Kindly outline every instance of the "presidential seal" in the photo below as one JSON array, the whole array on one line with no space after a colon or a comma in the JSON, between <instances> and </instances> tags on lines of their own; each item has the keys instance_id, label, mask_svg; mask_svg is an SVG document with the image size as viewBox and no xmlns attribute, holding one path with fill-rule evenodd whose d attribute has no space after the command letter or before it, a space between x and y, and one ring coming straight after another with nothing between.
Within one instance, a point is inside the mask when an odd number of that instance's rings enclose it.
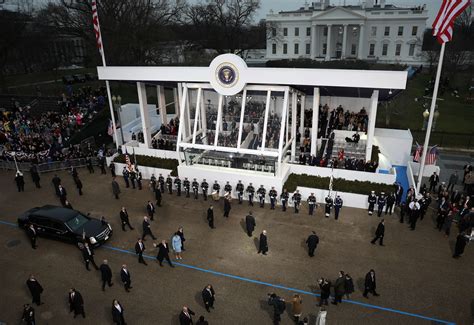
<instances>
[{"instance_id":1,"label":"presidential seal","mask_svg":"<svg viewBox=\"0 0 474 325\"><path fill-rule=\"evenodd\" d=\"M209 81L214 90L221 95L228 96L232 96L242 91L246 84L247 65L243 59L236 55L232 54L224 54L214 58L209 67Z\"/></svg>"},{"instance_id":2,"label":"presidential seal","mask_svg":"<svg viewBox=\"0 0 474 325\"><path fill-rule=\"evenodd\" d=\"M239 78L238 71L234 65L228 62L224 62L217 67L216 72L216 78L223 87L230 88L234 86L238 81Z\"/></svg>"}]
</instances>

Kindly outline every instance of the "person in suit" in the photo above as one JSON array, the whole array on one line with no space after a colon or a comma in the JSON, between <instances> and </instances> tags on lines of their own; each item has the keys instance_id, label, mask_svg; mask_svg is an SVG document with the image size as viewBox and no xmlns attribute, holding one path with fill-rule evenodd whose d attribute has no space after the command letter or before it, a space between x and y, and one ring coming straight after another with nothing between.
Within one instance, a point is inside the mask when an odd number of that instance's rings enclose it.
<instances>
[{"instance_id":1,"label":"person in suit","mask_svg":"<svg viewBox=\"0 0 474 325\"><path fill-rule=\"evenodd\" d=\"M342 270L341 272L340 270L339 275L334 284L334 300L331 304L337 305L338 303L342 303L342 297L344 296L345 292L345 274Z\"/></svg>"},{"instance_id":2,"label":"person in suit","mask_svg":"<svg viewBox=\"0 0 474 325\"><path fill-rule=\"evenodd\" d=\"M190 309L186 306L183 306L181 313L180 312L179 317L180 325L193 325L192 316L196 314Z\"/></svg>"},{"instance_id":3,"label":"person in suit","mask_svg":"<svg viewBox=\"0 0 474 325\"><path fill-rule=\"evenodd\" d=\"M59 186L61 183L61 179L55 174L53 178L52 177L52 182L56 195L59 196Z\"/></svg>"},{"instance_id":4,"label":"person in suit","mask_svg":"<svg viewBox=\"0 0 474 325\"><path fill-rule=\"evenodd\" d=\"M365 289L363 295L366 298L368 298L368 294L369 292L373 294L375 296L379 296L379 295L376 291L376 281L375 272L372 268L366 275L365 280Z\"/></svg>"},{"instance_id":5,"label":"person in suit","mask_svg":"<svg viewBox=\"0 0 474 325\"><path fill-rule=\"evenodd\" d=\"M318 306L322 306L323 302L326 305L328 305L328 301L330 294L331 282L324 278L320 278L318 281L318 285L319 285L321 291L320 295L320 299L319 304Z\"/></svg>"},{"instance_id":6,"label":"person in suit","mask_svg":"<svg viewBox=\"0 0 474 325\"><path fill-rule=\"evenodd\" d=\"M393 209L393 207L396 201L396 196L392 191L387 198L387 202L385 210L385 214L386 216L388 212L391 216L392 215Z\"/></svg>"},{"instance_id":7,"label":"person in suit","mask_svg":"<svg viewBox=\"0 0 474 325\"><path fill-rule=\"evenodd\" d=\"M259 242L259 248L258 253L263 253L261 254L266 255L268 251L267 233L264 229L260 235Z\"/></svg>"},{"instance_id":8,"label":"person in suit","mask_svg":"<svg viewBox=\"0 0 474 325\"><path fill-rule=\"evenodd\" d=\"M37 165L35 163L30 169L30 175L31 173L32 180L37 188L41 188L40 181L40 175L38 171Z\"/></svg>"},{"instance_id":9,"label":"person in suit","mask_svg":"<svg viewBox=\"0 0 474 325\"><path fill-rule=\"evenodd\" d=\"M75 319L77 315L82 315L85 319L84 302L83 298L81 294L81 293L73 288L71 288L69 292L69 297L68 297L70 309L70 312L74 312L74 317Z\"/></svg>"},{"instance_id":10,"label":"person in suit","mask_svg":"<svg viewBox=\"0 0 474 325\"><path fill-rule=\"evenodd\" d=\"M75 176L74 181L76 185L76 187L78 190L79 195L82 196L83 194L82 190L83 186L82 181L78 178L80 177L76 177Z\"/></svg>"},{"instance_id":11,"label":"person in suit","mask_svg":"<svg viewBox=\"0 0 474 325\"><path fill-rule=\"evenodd\" d=\"M130 292L130 289L134 288L131 285L131 275L129 270L128 269L126 264L123 264L120 273L120 275L122 282L124 285L126 292Z\"/></svg>"},{"instance_id":12,"label":"person in suit","mask_svg":"<svg viewBox=\"0 0 474 325\"><path fill-rule=\"evenodd\" d=\"M65 188L61 185L59 185L58 190L59 194L59 198L62 205L65 206L65 202L67 199L67 192Z\"/></svg>"},{"instance_id":13,"label":"person in suit","mask_svg":"<svg viewBox=\"0 0 474 325\"><path fill-rule=\"evenodd\" d=\"M112 316L114 324L121 325L126 325L126 323L124 319L124 309L118 300L114 299L113 301L112 308Z\"/></svg>"},{"instance_id":14,"label":"person in suit","mask_svg":"<svg viewBox=\"0 0 474 325\"><path fill-rule=\"evenodd\" d=\"M135 251L138 256L138 262L143 264L146 266L147 264L143 258L143 254L145 250L146 249L142 239L140 238L138 238L137 242L135 245Z\"/></svg>"},{"instance_id":15,"label":"person in suit","mask_svg":"<svg viewBox=\"0 0 474 325\"><path fill-rule=\"evenodd\" d=\"M155 194L156 204L158 207L161 207L162 197L162 193L159 187L156 187L154 191Z\"/></svg>"},{"instance_id":16,"label":"person in suit","mask_svg":"<svg viewBox=\"0 0 474 325\"><path fill-rule=\"evenodd\" d=\"M159 245L153 244L154 246L158 248L157 260L158 260L161 267L163 267L163 265L162 263L164 259L166 259L170 266L174 268L174 266L171 261L169 257L169 244L165 241L167 240L162 240L160 244Z\"/></svg>"},{"instance_id":17,"label":"person in suit","mask_svg":"<svg viewBox=\"0 0 474 325\"><path fill-rule=\"evenodd\" d=\"M354 285L352 277L348 274L346 272L345 277L345 294L347 299L350 299L350 295L354 292Z\"/></svg>"},{"instance_id":18,"label":"person in suit","mask_svg":"<svg viewBox=\"0 0 474 325\"><path fill-rule=\"evenodd\" d=\"M246 216L245 220L247 233L249 237L251 237L256 225L255 219L253 216L251 211L248 212L250 213Z\"/></svg>"},{"instance_id":19,"label":"person in suit","mask_svg":"<svg viewBox=\"0 0 474 325\"><path fill-rule=\"evenodd\" d=\"M430 177L429 180L430 186L428 191L431 192L433 192L436 188L436 187L439 182L439 177L435 171Z\"/></svg>"},{"instance_id":20,"label":"person in suit","mask_svg":"<svg viewBox=\"0 0 474 325\"><path fill-rule=\"evenodd\" d=\"M18 170L15 176L15 181L17 186L18 192L24 192L24 187L25 183L23 173L22 173L19 171Z\"/></svg>"},{"instance_id":21,"label":"person in suit","mask_svg":"<svg viewBox=\"0 0 474 325\"><path fill-rule=\"evenodd\" d=\"M208 321L206 321L204 316L201 315L196 323L196 325L209 325Z\"/></svg>"},{"instance_id":22,"label":"person in suit","mask_svg":"<svg viewBox=\"0 0 474 325\"><path fill-rule=\"evenodd\" d=\"M115 178L116 176L115 165L113 161L112 161L109 166L110 171L112 176L113 177Z\"/></svg>"},{"instance_id":23,"label":"person in suit","mask_svg":"<svg viewBox=\"0 0 474 325\"><path fill-rule=\"evenodd\" d=\"M213 207L211 204L207 211L207 218L208 224L211 229L214 229L214 220Z\"/></svg>"},{"instance_id":24,"label":"person in suit","mask_svg":"<svg viewBox=\"0 0 474 325\"><path fill-rule=\"evenodd\" d=\"M152 222L154 219L155 208L152 202L148 200L146 208L148 216Z\"/></svg>"},{"instance_id":25,"label":"person in suit","mask_svg":"<svg viewBox=\"0 0 474 325\"><path fill-rule=\"evenodd\" d=\"M122 230L125 231L125 226L128 225L128 227L131 229L129 230L134 230L134 229L131 225L129 220L129 216L127 211L125 207L122 207L120 213L121 224L122 226Z\"/></svg>"},{"instance_id":26,"label":"person in suit","mask_svg":"<svg viewBox=\"0 0 474 325\"><path fill-rule=\"evenodd\" d=\"M230 195L225 195L224 198L224 217L228 218L231 208L231 200Z\"/></svg>"},{"instance_id":27,"label":"person in suit","mask_svg":"<svg viewBox=\"0 0 474 325\"><path fill-rule=\"evenodd\" d=\"M115 198L118 199L119 199L120 189L120 187L117 181L115 175L112 179L112 184L111 182L112 187L112 191Z\"/></svg>"},{"instance_id":28,"label":"person in suit","mask_svg":"<svg viewBox=\"0 0 474 325\"><path fill-rule=\"evenodd\" d=\"M73 208L71 204L68 200L66 200L64 206L65 208L70 209L72 210Z\"/></svg>"},{"instance_id":29,"label":"person in suit","mask_svg":"<svg viewBox=\"0 0 474 325\"><path fill-rule=\"evenodd\" d=\"M86 268L89 272L90 271L89 267L89 263L90 263L94 266L96 270L99 270L99 268L96 264L94 260L94 252L92 247L90 247L88 243L85 243L83 249L82 248L82 253L85 263Z\"/></svg>"},{"instance_id":30,"label":"person in suit","mask_svg":"<svg viewBox=\"0 0 474 325\"><path fill-rule=\"evenodd\" d=\"M26 282L28 288L32 296L32 303L36 303L38 306L42 304L41 301L41 293L43 292L43 288L37 280L34 275L30 275L29 279Z\"/></svg>"},{"instance_id":31,"label":"person in suit","mask_svg":"<svg viewBox=\"0 0 474 325\"><path fill-rule=\"evenodd\" d=\"M312 257L314 256L314 252L316 249L319 242L319 237L317 236L315 231L312 231L312 232L308 237L306 241L306 243L308 247L308 254L311 258Z\"/></svg>"},{"instance_id":32,"label":"person in suit","mask_svg":"<svg viewBox=\"0 0 474 325\"><path fill-rule=\"evenodd\" d=\"M375 234L375 238L370 242L373 244L375 244L378 239L380 239L379 244L382 246L384 246L383 241L385 229L384 223L384 219L382 219L380 223L378 225Z\"/></svg>"},{"instance_id":33,"label":"person in suit","mask_svg":"<svg viewBox=\"0 0 474 325\"><path fill-rule=\"evenodd\" d=\"M25 304L24 307L22 317L22 321L26 323L26 325L34 325L36 324L35 319L35 312L33 307L28 304Z\"/></svg>"},{"instance_id":34,"label":"person in suit","mask_svg":"<svg viewBox=\"0 0 474 325\"><path fill-rule=\"evenodd\" d=\"M210 312L210 308L214 309L215 293L214 289L213 289L212 285L208 284L202 291L202 296L206 310L208 311L206 312Z\"/></svg>"},{"instance_id":35,"label":"person in suit","mask_svg":"<svg viewBox=\"0 0 474 325\"><path fill-rule=\"evenodd\" d=\"M112 279L112 271L108 264L108 260L106 259L104 259L102 264L100 265L99 269L101 273L102 287L102 291L105 291L105 287L106 283L107 283L109 287L113 286Z\"/></svg>"},{"instance_id":36,"label":"person in suit","mask_svg":"<svg viewBox=\"0 0 474 325\"><path fill-rule=\"evenodd\" d=\"M453 258L457 258L461 257L464 252L465 247L469 241L469 238L467 237L465 232L464 231L459 233L456 240L454 254L453 253Z\"/></svg>"},{"instance_id":37,"label":"person in suit","mask_svg":"<svg viewBox=\"0 0 474 325\"><path fill-rule=\"evenodd\" d=\"M30 240L32 248L35 249L37 248L36 239L37 241L37 234L36 229L35 229L33 224L30 224L27 230L27 234Z\"/></svg>"},{"instance_id":38,"label":"person in suit","mask_svg":"<svg viewBox=\"0 0 474 325\"><path fill-rule=\"evenodd\" d=\"M144 220L142 224L143 231L142 240L145 240L145 237L148 235L150 235L154 241L156 238L153 234L151 230L151 225L149 221L147 216L144 216Z\"/></svg>"}]
</instances>

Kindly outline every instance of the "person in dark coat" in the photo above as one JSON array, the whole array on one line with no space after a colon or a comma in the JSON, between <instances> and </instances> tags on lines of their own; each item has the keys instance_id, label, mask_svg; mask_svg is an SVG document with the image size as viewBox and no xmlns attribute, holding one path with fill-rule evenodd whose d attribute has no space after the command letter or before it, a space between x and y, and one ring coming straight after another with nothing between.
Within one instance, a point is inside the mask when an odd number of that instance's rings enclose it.
<instances>
[{"instance_id":1,"label":"person in dark coat","mask_svg":"<svg viewBox=\"0 0 474 325\"><path fill-rule=\"evenodd\" d=\"M465 232L460 232L457 237L456 241L454 255L453 253L453 258L459 258L464 252L465 247L469 240L467 237Z\"/></svg>"},{"instance_id":2,"label":"person in dark coat","mask_svg":"<svg viewBox=\"0 0 474 325\"><path fill-rule=\"evenodd\" d=\"M83 186L83 185L80 179L78 178L80 177L76 177L75 176L74 181L76 185L76 187L78 190L79 195L82 196L83 194L82 190Z\"/></svg>"},{"instance_id":3,"label":"person in dark coat","mask_svg":"<svg viewBox=\"0 0 474 325\"><path fill-rule=\"evenodd\" d=\"M375 237L371 242L373 245L379 239L380 239L379 244L382 246L384 246L383 241L385 228L384 225L384 219L382 219L380 223L378 225L375 233Z\"/></svg>"},{"instance_id":4,"label":"person in dark coat","mask_svg":"<svg viewBox=\"0 0 474 325\"><path fill-rule=\"evenodd\" d=\"M121 325L126 325L126 323L124 319L124 309L123 307L118 300L114 299L113 301L112 308L112 316L114 324Z\"/></svg>"},{"instance_id":5,"label":"person in dark coat","mask_svg":"<svg viewBox=\"0 0 474 325\"><path fill-rule=\"evenodd\" d=\"M251 210L247 216L246 216L245 220L247 233L249 237L251 237L256 225L255 219L253 216Z\"/></svg>"},{"instance_id":6,"label":"person in dark coat","mask_svg":"<svg viewBox=\"0 0 474 325\"><path fill-rule=\"evenodd\" d=\"M224 217L228 218L229 217L230 209L231 211L230 195L224 197Z\"/></svg>"},{"instance_id":7,"label":"person in dark coat","mask_svg":"<svg viewBox=\"0 0 474 325\"><path fill-rule=\"evenodd\" d=\"M259 248L258 253L263 253L261 254L266 255L268 251L267 234L266 230L263 230L261 234L260 235L259 244Z\"/></svg>"},{"instance_id":8,"label":"person in dark coat","mask_svg":"<svg viewBox=\"0 0 474 325\"><path fill-rule=\"evenodd\" d=\"M430 177L429 180L430 185L429 190L429 192L431 192L435 190L437 185L439 182L439 177L435 171Z\"/></svg>"},{"instance_id":9,"label":"person in dark coat","mask_svg":"<svg viewBox=\"0 0 474 325\"><path fill-rule=\"evenodd\" d=\"M76 318L76 316L80 314L85 318L84 303L81 293L73 288L71 288L69 292L69 297L68 297L70 309L70 312L74 312L74 318Z\"/></svg>"},{"instance_id":10,"label":"person in dark coat","mask_svg":"<svg viewBox=\"0 0 474 325\"><path fill-rule=\"evenodd\" d=\"M128 213L125 207L122 207L122 208L119 215L121 220L122 230L125 231L125 226L128 225L128 227L131 229L129 230L134 230L134 229L131 225L129 219Z\"/></svg>"},{"instance_id":11,"label":"person in dark coat","mask_svg":"<svg viewBox=\"0 0 474 325\"><path fill-rule=\"evenodd\" d=\"M113 161L112 161L109 166L110 171L113 178L116 177L115 165Z\"/></svg>"},{"instance_id":12,"label":"person in dark coat","mask_svg":"<svg viewBox=\"0 0 474 325\"><path fill-rule=\"evenodd\" d=\"M146 207L147 213L151 221L155 220L154 219L155 208L152 202L150 201L148 201Z\"/></svg>"},{"instance_id":13,"label":"person in dark coat","mask_svg":"<svg viewBox=\"0 0 474 325\"><path fill-rule=\"evenodd\" d=\"M37 188L41 188L40 181L40 176L38 170L37 165L32 165L31 169L30 167L30 172L32 179L33 182Z\"/></svg>"},{"instance_id":14,"label":"person in dark coat","mask_svg":"<svg viewBox=\"0 0 474 325\"><path fill-rule=\"evenodd\" d=\"M366 275L365 280L365 289L363 295L366 298L368 298L368 294L369 292L373 294L375 296L379 296L379 295L376 291L376 281L375 272L372 268Z\"/></svg>"},{"instance_id":15,"label":"person in dark coat","mask_svg":"<svg viewBox=\"0 0 474 325\"><path fill-rule=\"evenodd\" d=\"M67 192L65 188L61 185L59 185L58 188L59 198L62 205L65 206L65 202L67 199Z\"/></svg>"},{"instance_id":16,"label":"person in dark coat","mask_svg":"<svg viewBox=\"0 0 474 325\"><path fill-rule=\"evenodd\" d=\"M180 226L177 231L177 233L179 236L181 240L181 250L185 252L184 243L186 240L184 236L184 230L182 226Z\"/></svg>"},{"instance_id":17,"label":"person in dark coat","mask_svg":"<svg viewBox=\"0 0 474 325\"><path fill-rule=\"evenodd\" d=\"M37 238L37 233L36 229L35 229L33 224L28 225L27 234L30 240L32 248L35 249L37 248L36 242Z\"/></svg>"},{"instance_id":18,"label":"person in dark coat","mask_svg":"<svg viewBox=\"0 0 474 325\"><path fill-rule=\"evenodd\" d=\"M73 210L73 208L71 204L67 199L64 204L64 206L65 208Z\"/></svg>"},{"instance_id":19,"label":"person in dark coat","mask_svg":"<svg viewBox=\"0 0 474 325\"><path fill-rule=\"evenodd\" d=\"M145 265L147 265L147 264L143 258L143 254L146 248L141 238L138 238L137 242L135 245L135 251L138 256L138 260L140 264L141 263Z\"/></svg>"},{"instance_id":20,"label":"person in dark coat","mask_svg":"<svg viewBox=\"0 0 474 325\"><path fill-rule=\"evenodd\" d=\"M147 235L151 236L154 241L156 238L153 234L151 230L151 226L149 220L148 221L148 217L145 216L143 221L142 226L143 231L142 240L145 240L145 238Z\"/></svg>"},{"instance_id":21,"label":"person in dark coat","mask_svg":"<svg viewBox=\"0 0 474 325\"><path fill-rule=\"evenodd\" d=\"M328 301L330 294L331 282L326 279L322 278L321 277L318 281L318 285L319 285L321 291L320 296L320 300L318 306L322 306L323 303L327 305L328 305Z\"/></svg>"},{"instance_id":22,"label":"person in dark coat","mask_svg":"<svg viewBox=\"0 0 474 325\"><path fill-rule=\"evenodd\" d=\"M159 187L155 187L154 194L155 192L156 205L159 207L161 207L162 198L162 194L160 189Z\"/></svg>"},{"instance_id":23,"label":"person in dark coat","mask_svg":"<svg viewBox=\"0 0 474 325\"><path fill-rule=\"evenodd\" d=\"M211 204L207 211L207 218L208 224L211 229L214 229L214 220L213 207Z\"/></svg>"},{"instance_id":24,"label":"person in dark coat","mask_svg":"<svg viewBox=\"0 0 474 325\"><path fill-rule=\"evenodd\" d=\"M115 177L113 177L112 182L112 190L113 194L117 200L118 198L119 200L119 194L121 193L120 188L118 182L117 182Z\"/></svg>"},{"instance_id":25,"label":"person in dark coat","mask_svg":"<svg viewBox=\"0 0 474 325\"><path fill-rule=\"evenodd\" d=\"M18 192L24 192L24 187L25 183L23 174L19 171L18 170L15 176L15 181L17 186Z\"/></svg>"},{"instance_id":26,"label":"person in dark coat","mask_svg":"<svg viewBox=\"0 0 474 325\"><path fill-rule=\"evenodd\" d=\"M196 325L209 325L208 321L206 321L204 316L201 315L196 323Z\"/></svg>"},{"instance_id":27,"label":"person in dark coat","mask_svg":"<svg viewBox=\"0 0 474 325\"><path fill-rule=\"evenodd\" d=\"M206 312L210 312L210 308L214 309L215 293L214 289L213 289L212 285L208 284L202 291L202 296L206 310L208 311Z\"/></svg>"},{"instance_id":28,"label":"person in dark coat","mask_svg":"<svg viewBox=\"0 0 474 325\"><path fill-rule=\"evenodd\" d=\"M347 299L350 299L350 295L354 292L354 285L352 277L348 274L346 272L345 277L345 294Z\"/></svg>"},{"instance_id":29,"label":"person in dark coat","mask_svg":"<svg viewBox=\"0 0 474 325\"><path fill-rule=\"evenodd\" d=\"M99 269L101 273L102 287L102 291L105 291L105 287L106 283L107 283L109 287L113 286L112 279L112 271L109 266L108 264L108 260L104 259L106 260L103 260L103 264L100 265Z\"/></svg>"},{"instance_id":30,"label":"person in dark coat","mask_svg":"<svg viewBox=\"0 0 474 325\"><path fill-rule=\"evenodd\" d=\"M187 306L183 306L183 308L179 316L180 325L193 325L192 316L196 314L190 309Z\"/></svg>"},{"instance_id":31,"label":"person in dark coat","mask_svg":"<svg viewBox=\"0 0 474 325\"><path fill-rule=\"evenodd\" d=\"M345 290L345 274L342 270L341 272L340 270L339 275L334 284L334 300L331 304L337 305L338 303L342 303L342 298L344 295L346 291Z\"/></svg>"},{"instance_id":32,"label":"person in dark coat","mask_svg":"<svg viewBox=\"0 0 474 325\"><path fill-rule=\"evenodd\" d=\"M41 301L41 293L43 292L43 288L37 280L34 275L30 275L30 277L26 282L28 288L32 296L32 303L36 303L38 306L42 304Z\"/></svg>"},{"instance_id":33,"label":"person in dark coat","mask_svg":"<svg viewBox=\"0 0 474 325\"><path fill-rule=\"evenodd\" d=\"M52 180L52 182L56 195L59 196L59 186L61 183L61 179L55 174Z\"/></svg>"},{"instance_id":34,"label":"person in dark coat","mask_svg":"<svg viewBox=\"0 0 474 325\"><path fill-rule=\"evenodd\" d=\"M169 257L169 244L165 241L167 240L162 240L162 241L159 245L153 244L154 246L158 248L158 252L157 257L156 257L161 267L163 267L163 265L162 263L164 259L166 259L170 266L174 268L174 266L171 261Z\"/></svg>"},{"instance_id":35,"label":"person in dark coat","mask_svg":"<svg viewBox=\"0 0 474 325\"><path fill-rule=\"evenodd\" d=\"M315 231L312 231L311 235L309 235L306 241L306 243L308 247L308 254L311 258L312 257L314 256L314 252L316 249L319 242L319 237L317 236Z\"/></svg>"},{"instance_id":36,"label":"person in dark coat","mask_svg":"<svg viewBox=\"0 0 474 325\"><path fill-rule=\"evenodd\" d=\"M24 307L22 317L22 321L26 323L26 325L34 325L36 324L35 319L35 312L33 307L28 304L25 304Z\"/></svg>"},{"instance_id":37,"label":"person in dark coat","mask_svg":"<svg viewBox=\"0 0 474 325\"><path fill-rule=\"evenodd\" d=\"M96 270L99 270L99 268L96 264L94 260L94 252L92 247L90 247L88 243L85 243L83 249L82 248L82 253L85 263L86 268L89 272L90 271L89 267L89 263L90 263L94 266Z\"/></svg>"},{"instance_id":38,"label":"person in dark coat","mask_svg":"<svg viewBox=\"0 0 474 325\"><path fill-rule=\"evenodd\" d=\"M130 292L130 289L134 288L131 285L131 275L129 270L128 269L126 264L123 264L120 272L120 276L126 292Z\"/></svg>"}]
</instances>

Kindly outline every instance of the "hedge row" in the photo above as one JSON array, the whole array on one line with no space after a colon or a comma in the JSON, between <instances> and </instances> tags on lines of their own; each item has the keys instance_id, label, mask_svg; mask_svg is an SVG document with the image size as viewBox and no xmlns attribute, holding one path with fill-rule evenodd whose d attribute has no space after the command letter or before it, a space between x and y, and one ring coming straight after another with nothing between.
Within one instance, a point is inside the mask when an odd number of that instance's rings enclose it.
<instances>
[{"instance_id":1,"label":"hedge row","mask_svg":"<svg viewBox=\"0 0 474 325\"><path fill-rule=\"evenodd\" d=\"M340 192L344 192L367 195L373 190L377 193L383 192L388 193L395 191L394 185L389 185L376 183L365 181L351 181L339 178L333 178L333 191ZM288 178L284 185L288 192L294 192L298 186L326 190L329 188L330 177L321 177L304 174L300 175L295 174L291 174Z\"/></svg>"},{"instance_id":2,"label":"hedge row","mask_svg":"<svg viewBox=\"0 0 474 325\"><path fill-rule=\"evenodd\" d=\"M139 166L153 167L154 168L168 169L172 170L171 175L174 176L178 176L177 170L178 164L179 166L178 160L174 159L168 159L148 156L140 155L135 155L137 161ZM114 162L121 163L125 163L125 155L124 154L117 156L114 160ZM133 164L134 161L134 156L129 154L131 160Z\"/></svg>"}]
</instances>

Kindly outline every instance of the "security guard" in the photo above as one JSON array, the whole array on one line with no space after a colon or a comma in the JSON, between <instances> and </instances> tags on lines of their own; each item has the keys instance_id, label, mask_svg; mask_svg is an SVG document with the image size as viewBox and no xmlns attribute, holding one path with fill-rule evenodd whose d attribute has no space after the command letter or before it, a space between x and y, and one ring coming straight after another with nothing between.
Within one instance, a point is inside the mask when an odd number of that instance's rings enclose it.
<instances>
[{"instance_id":1,"label":"security guard","mask_svg":"<svg viewBox=\"0 0 474 325\"><path fill-rule=\"evenodd\" d=\"M168 189L169 194L172 194L172 187L173 181L170 175L168 175L166 181L166 182Z\"/></svg>"},{"instance_id":2,"label":"security guard","mask_svg":"<svg viewBox=\"0 0 474 325\"><path fill-rule=\"evenodd\" d=\"M287 203L288 205L289 194L286 189L284 189L282 194L281 194L280 198L282 205L282 211L286 211Z\"/></svg>"},{"instance_id":3,"label":"security guard","mask_svg":"<svg viewBox=\"0 0 474 325\"><path fill-rule=\"evenodd\" d=\"M325 217L328 218L329 218L331 211L332 206L333 208L333 201L332 197L328 194L328 195L325 199Z\"/></svg>"},{"instance_id":4,"label":"security guard","mask_svg":"<svg viewBox=\"0 0 474 325\"><path fill-rule=\"evenodd\" d=\"M231 194L232 190L232 186L230 185L228 181L227 181L225 186L224 187L225 194L228 193L231 195L232 193Z\"/></svg>"},{"instance_id":5,"label":"security guard","mask_svg":"<svg viewBox=\"0 0 474 325\"><path fill-rule=\"evenodd\" d=\"M316 196L315 198L314 193L310 193L312 194L308 197L307 201L309 209L309 215L313 215L313 213L317 203L316 200Z\"/></svg>"},{"instance_id":6,"label":"security guard","mask_svg":"<svg viewBox=\"0 0 474 325\"><path fill-rule=\"evenodd\" d=\"M177 196L181 196L181 179L180 181L179 176L177 176L174 181L175 187L176 185L177 192Z\"/></svg>"},{"instance_id":7,"label":"security guard","mask_svg":"<svg viewBox=\"0 0 474 325\"><path fill-rule=\"evenodd\" d=\"M269 192L270 201L271 205L271 209L274 211L277 198L277 191L276 191L273 186Z\"/></svg>"},{"instance_id":8,"label":"security guard","mask_svg":"<svg viewBox=\"0 0 474 325\"><path fill-rule=\"evenodd\" d=\"M150 186L152 191L155 191L157 183L157 180L154 174L152 174L150 178Z\"/></svg>"},{"instance_id":9,"label":"security guard","mask_svg":"<svg viewBox=\"0 0 474 325\"><path fill-rule=\"evenodd\" d=\"M294 205L294 209L295 213L299 213L299 209L301 202L301 193L300 195L299 190L295 190L297 191L293 194L292 199Z\"/></svg>"},{"instance_id":10,"label":"security guard","mask_svg":"<svg viewBox=\"0 0 474 325\"><path fill-rule=\"evenodd\" d=\"M159 174L159 176L158 181L161 193L164 193L164 185L165 181L163 176L161 175L163 174Z\"/></svg>"},{"instance_id":11,"label":"security guard","mask_svg":"<svg viewBox=\"0 0 474 325\"><path fill-rule=\"evenodd\" d=\"M142 174L138 169L137 167L136 172L136 178L139 191L140 190L142 190Z\"/></svg>"},{"instance_id":12,"label":"security guard","mask_svg":"<svg viewBox=\"0 0 474 325\"><path fill-rule=\"evenodd\" d=\"M381 217L383 209L386 203L386 199L384 191L383 193L382 191L377 200L378 211L377 213L378 217Z\"/></svg>"},{"instance_id":13,"label":"security guard","mask_svg":"<svg viewBox=\"0 0 474 325\"><path fill-rule=\"evenodd\" d=\"M122 173L123 177L126 187L127 188L129 188L130 184L129 186L129 177L130 175L126 167L123 167L123 169Z\"/></svg>"},{"instance_id":14,"label":"security guard","mask_svg":"<svg viewBox=\"0 0 474 325\"><path fill-rule=\"evenodd\" d=\"M241 182L241 180L239 180L237 185L236 186L236 191L238 195L239 203L240 204L242 204L243 198L244 186Z\"/></svg>"},{"instance_id":15,"label":"security guard","mask_svg":"<svg viewBox=\"0 0 474 325\"><path fill-rule=\"evenodd\" d=\"M207 182L206 183L206 179L203 179L203 182L201 184L202 191L204 200L207 201L208 190L209 186Z\"/></svg>"},{"instance_id":16,"label":"security guard","mask_svg":"<svg viewBox=\"0 0 474 325\"><path fill-rule=\"evenodd\" d=\"M137 188L136 187L135 180L136 182L136 173L134 169L132 169L129 174L131 184L133 189Z\"/></svg>"},{"instance_id":17,"label":"security guard","mask_svg":"<svg viewBox=\"0 0 474 325\"><path fill-rule=\"evenodd\" d=\"M190 183L187 177L186 176L183 182L183 186L185 190L186 196L188 199L190 196Z\"/></svg>"},{"instance_id":18,"label":"security guard","mask_svg":"<svg viewBox=\"0 0 474 325\"><path fill-rule=\"evenodd\" d=\"M218 180L215 180L215 184L214 182L212 189L214 189L212 190L218 193L220 197L220 186L217 181Z\"/></svg>"},{"instance_id":19,"label":"security guard","mask_svg":"<svg viewBox=\"0 0 474 325\"><path fill-rule=\"evenodd\" d=\"M259 199L260 207L262 208L264 207L265 201L266 190L262 184L257 191L257 192Z\"/></svg>"},{"instance_id":20,"label":"security guard","mask_svg":"<svg viewBox=\"0 0 474 325\"><path fill-rule=\"evenodd\" d=\"M193 191L194 195L194 199L198 200L198 192L199 184L196 179L197 178L194 178L192 184Z\"/></svg>"},{"instance_id":21,"label":"security guard","mask_svg":"<svg viewBox=\"0 0 474 325\"><path fill-rule=\"evenodd\" d=\"M335 214L335 219L338 220L340 209L341 209L343 205L343 201L341 197L338 194L334 202Z\"/></svg>"},{"instance_id":22,"label":"security guard","mask_svg":"<svg viewBox=\"0 0 474 325\"><path fill-rule=\"evenodd\" d=\"M377 201L377 198L375 194L375 191L371 191L371 193L368 197L368 205L369 203L368 210L368 215L372 215L374 210L374 207Z\"/></svg>"},{"instance_id":23,"label":"security guard","mask_svg":"<svg viewBox=\"0 0 474 325\"><path fill-rule=\"evenodd\" d=\"M255 191L254 186L253 188L252 183L250 183L246 190L246 191L248 194L249 205L253 206L253 199Z\"/></svg>"}]
</instances>

